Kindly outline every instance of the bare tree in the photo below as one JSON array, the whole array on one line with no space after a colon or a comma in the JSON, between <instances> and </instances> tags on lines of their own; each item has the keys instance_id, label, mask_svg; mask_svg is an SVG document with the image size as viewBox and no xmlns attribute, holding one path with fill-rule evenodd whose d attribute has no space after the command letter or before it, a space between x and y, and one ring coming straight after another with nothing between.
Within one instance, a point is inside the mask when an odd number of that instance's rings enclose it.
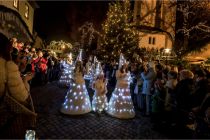
<instances>
[{"instance_id":1,"label":"bare tree","mask_svg":"<svg viewBox=\"0 0 210 140\"><path fill-rule=\"evenodd\" d=\"M83 50L84 48L85 56L87 56L88 57L92 51L94 51L92 46L93 42L94 39L97 38L101 37L101 34L93 27L93 23L89 22L85 22L81 27L78 28L80 29L78 29L81 34L81 41L80 39L81 44L80 45L82 46L80 46ZM96 44L98 43L97 41Z\"/></svg>"},{"instance_id":2,"label":"bare tree","mask_svg":"<svg viewBox=\"0 0 210 140\"><path fill-rule=\"evenodd\" d=\"M187 0L189 1L184 1L178 2L177 8L177 12L181 13L180 14L179 18L176 19L182 21L183 24L182 25L178 25L177 34L178 37L179 35L184 36L179 38L183 39L183 41L182 45L178 47L179 52L181 56L187 54L187 53L195 50L197 51L204 47L207 42L206 39L209 39L210 27L210 19L209 21L210 15L210 5L209 1L205 0L200 1L196 0ZM177 40L178 43L181 40ZM193 46L196 44L198 46ZM180 21L179 24L181 23ZM203 42L201 43L198 42Z\"/></svg>"}]
</instances>

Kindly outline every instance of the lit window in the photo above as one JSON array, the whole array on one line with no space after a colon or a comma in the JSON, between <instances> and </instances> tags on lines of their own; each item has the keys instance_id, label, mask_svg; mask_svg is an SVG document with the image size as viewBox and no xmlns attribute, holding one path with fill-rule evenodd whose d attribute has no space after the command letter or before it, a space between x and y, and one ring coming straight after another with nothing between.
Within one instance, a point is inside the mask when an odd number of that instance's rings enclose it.
<instances>
[{"instance_id":1,"label":"lit window","mask_svg":"<svg viewBox=\"0 0 210 140\"><path fill-rule=\"evenodd\" d=\"M25 16L28 20L29 16L29 7L26 3L25 5Z\"/></svg>"},{"instance_id":2,"label":"lit window","mask_svg":"<svg viewBox=\"0 0 210 140\"><path fill-rule=\"evenodd\" d=\"M13 0L13 6L18 9L19 0Z\"/></svg>"},{"instance_id":3,"label":"lit window","mask_svg":"<svg viewBox=\"0 0 210 140\"><path fill-rule=\"evenodd\" d=\"M151 44L151 37L149 37L149 44Z\"/></svg>"},{"instance_id":4,"label":"lit window","mask_svg":"<svg viewBox=\"0 0 210 140\"><path fill-rule=\"evenodd\" d=\"M155 37L153 37L153 41L152 43L154 46L155 42Z\"/></svg>"}]
</instances>

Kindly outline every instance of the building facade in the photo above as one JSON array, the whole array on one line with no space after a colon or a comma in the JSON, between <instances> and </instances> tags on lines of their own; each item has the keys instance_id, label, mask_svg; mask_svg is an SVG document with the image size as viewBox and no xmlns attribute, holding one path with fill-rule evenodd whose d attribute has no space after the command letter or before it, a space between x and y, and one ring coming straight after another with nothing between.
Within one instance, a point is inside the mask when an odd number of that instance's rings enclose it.
<instances>
[{"instance_id":1,"label":"building facade","mask_svg":"<svg viewBox=\"0 0 210 140\"><path fill-rule=\"evenodd\" d=\"M14 37L23 42L34 42L33 35L33 30L34 12L35 8L38 8L38 6L34 1L20 0L0 0L0 32L1 32L7 36L8 38L12 38Z\"/></svg>"},{"instance_id":2,"label":"building facade","mask_svg":"<svg viewBox=\"0 0 210 140\"><path fill-rule=\"evenodd\" d=\"M160 49L161 48L172 48L174 40L175 40L175 32L176 12L176 5L175 0L142 0L140 1L135 1L134 6L134 19L133 17L134 24L137 28L139 32L139 47L150 48Z\"/></svg>"}]
</instances>

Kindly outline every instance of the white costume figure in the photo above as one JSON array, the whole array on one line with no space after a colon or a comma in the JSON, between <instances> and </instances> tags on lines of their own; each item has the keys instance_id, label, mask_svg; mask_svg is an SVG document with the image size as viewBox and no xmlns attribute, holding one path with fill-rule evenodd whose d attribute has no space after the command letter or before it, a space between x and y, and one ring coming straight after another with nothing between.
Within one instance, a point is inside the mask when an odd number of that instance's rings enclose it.
<instances>
[{"instance_id":1,"label":"white costume figure","mask_svg":"<svg viewBox=\"0 0 210 140\"><path fill-rule=\"evenodd\" d=\"M100 113L101 112L104 110L107 110L108 104L106 95L107 91L106 84L107 86L107 83L104 77L103 71L99 69L99 66L97 66L96 73L96 80L94 80L92 88L95 90L92 103L92 110L96 112L96 111ZM97 64L100 65L100 63Z\"/></svg>"},{"instance_id":2,"label":"white costume figure","mask_svg":"<svg viewBox=\"0 0 210 140\"><path fill-rule=\"evenodd\" d=\"M89 80L91 79L91 70L92 60L92 56L90 56L88 61L85 66L85 72L86 70L84 77L84 79Z\"/></svg>"},{"instance_id":3,"label":"white costume figure","mask_svg":"<svg viewBox=\"0 0 210 140\"><path fill-rule=\"evenodd\" d=\"M122 63L120 59L120 65L120 66L116 73L117 84L116 85L115 89L112 94L111 98L109 102L108 109L107 113L114 117L120 118L121 119L125 119L134 118L135 116L134 108L130 92L130 82L129 84L130 73L125 71L127 66L125 63L125 61L123 62ZM119 58L121 59L123 58Z\"/></svg>"},{"instance_id":4,"label":"white costume figure","mask_svg":"<svg viewBox=\"0 0 210 140\"><path fill-rule=\"evenodd\" d=\"M66 87L70 86L70 84L72 81L72 75L74 67L73 64L71 52L68 59L67 57L67 60L62 62L62 68L63 68L61 72L61 76L59 80L59 83L64 86L68 86Z\"/></svg>"},{"instance_id":5,"label":"white costume figure","mask_svg":"<svg viewBox=\"0 0 210 140\"><path fill-rule=\"evenodd\" d=\"M76 115L84 114L90 112L91 110L91 105L89 95L86 88L84 79L83 78L82 65L81 59L80 59L78 60L77 61L75 67L73 79L73 83L71 84L70 89L67 93L66 98L65 96L65 101L63 104L62 109L61 107L61 112L65 114Z\"/></svg>"}]
</instances>

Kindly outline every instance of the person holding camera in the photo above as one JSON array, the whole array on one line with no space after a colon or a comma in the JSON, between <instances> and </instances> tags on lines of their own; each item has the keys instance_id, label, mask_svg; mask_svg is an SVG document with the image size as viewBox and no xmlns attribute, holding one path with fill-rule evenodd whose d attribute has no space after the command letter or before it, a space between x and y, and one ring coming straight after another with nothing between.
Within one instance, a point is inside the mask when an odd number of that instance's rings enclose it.
<instances>
[{"instance_id":1,"label":"person holding camera","mask_svg":"<svg viewBox=\"0 0 210 140\"><path fill-rule=\"evenodd\" d=\"M33 75L29 74L27 74L22 77L21 76L18 66L12 59L11 55L13 48L12 50L12 45L8 38L2 34L0 32L0 68L1 66L0 73L0 124L1 138L23 138L24 132L25 131L22 127L25 127L17 124L16 122L21 122L18 120L21 120L25 114L21 112L17 113L14 108L11 107L11 103L13 106L13 103L9 102L8 98L12 98L16 103L16 104L20 104L23 106L27 105L27 104L31 98L30 97L29 90L30 92L30 87L28 83L28 81L32 79ZM26 122L27 120L22 119ZM27 118L29 118L28 115ZM20 129L21 126L22 129ZM7 96L7 101L6 99Z\"/></svg>"}]
</instances>

